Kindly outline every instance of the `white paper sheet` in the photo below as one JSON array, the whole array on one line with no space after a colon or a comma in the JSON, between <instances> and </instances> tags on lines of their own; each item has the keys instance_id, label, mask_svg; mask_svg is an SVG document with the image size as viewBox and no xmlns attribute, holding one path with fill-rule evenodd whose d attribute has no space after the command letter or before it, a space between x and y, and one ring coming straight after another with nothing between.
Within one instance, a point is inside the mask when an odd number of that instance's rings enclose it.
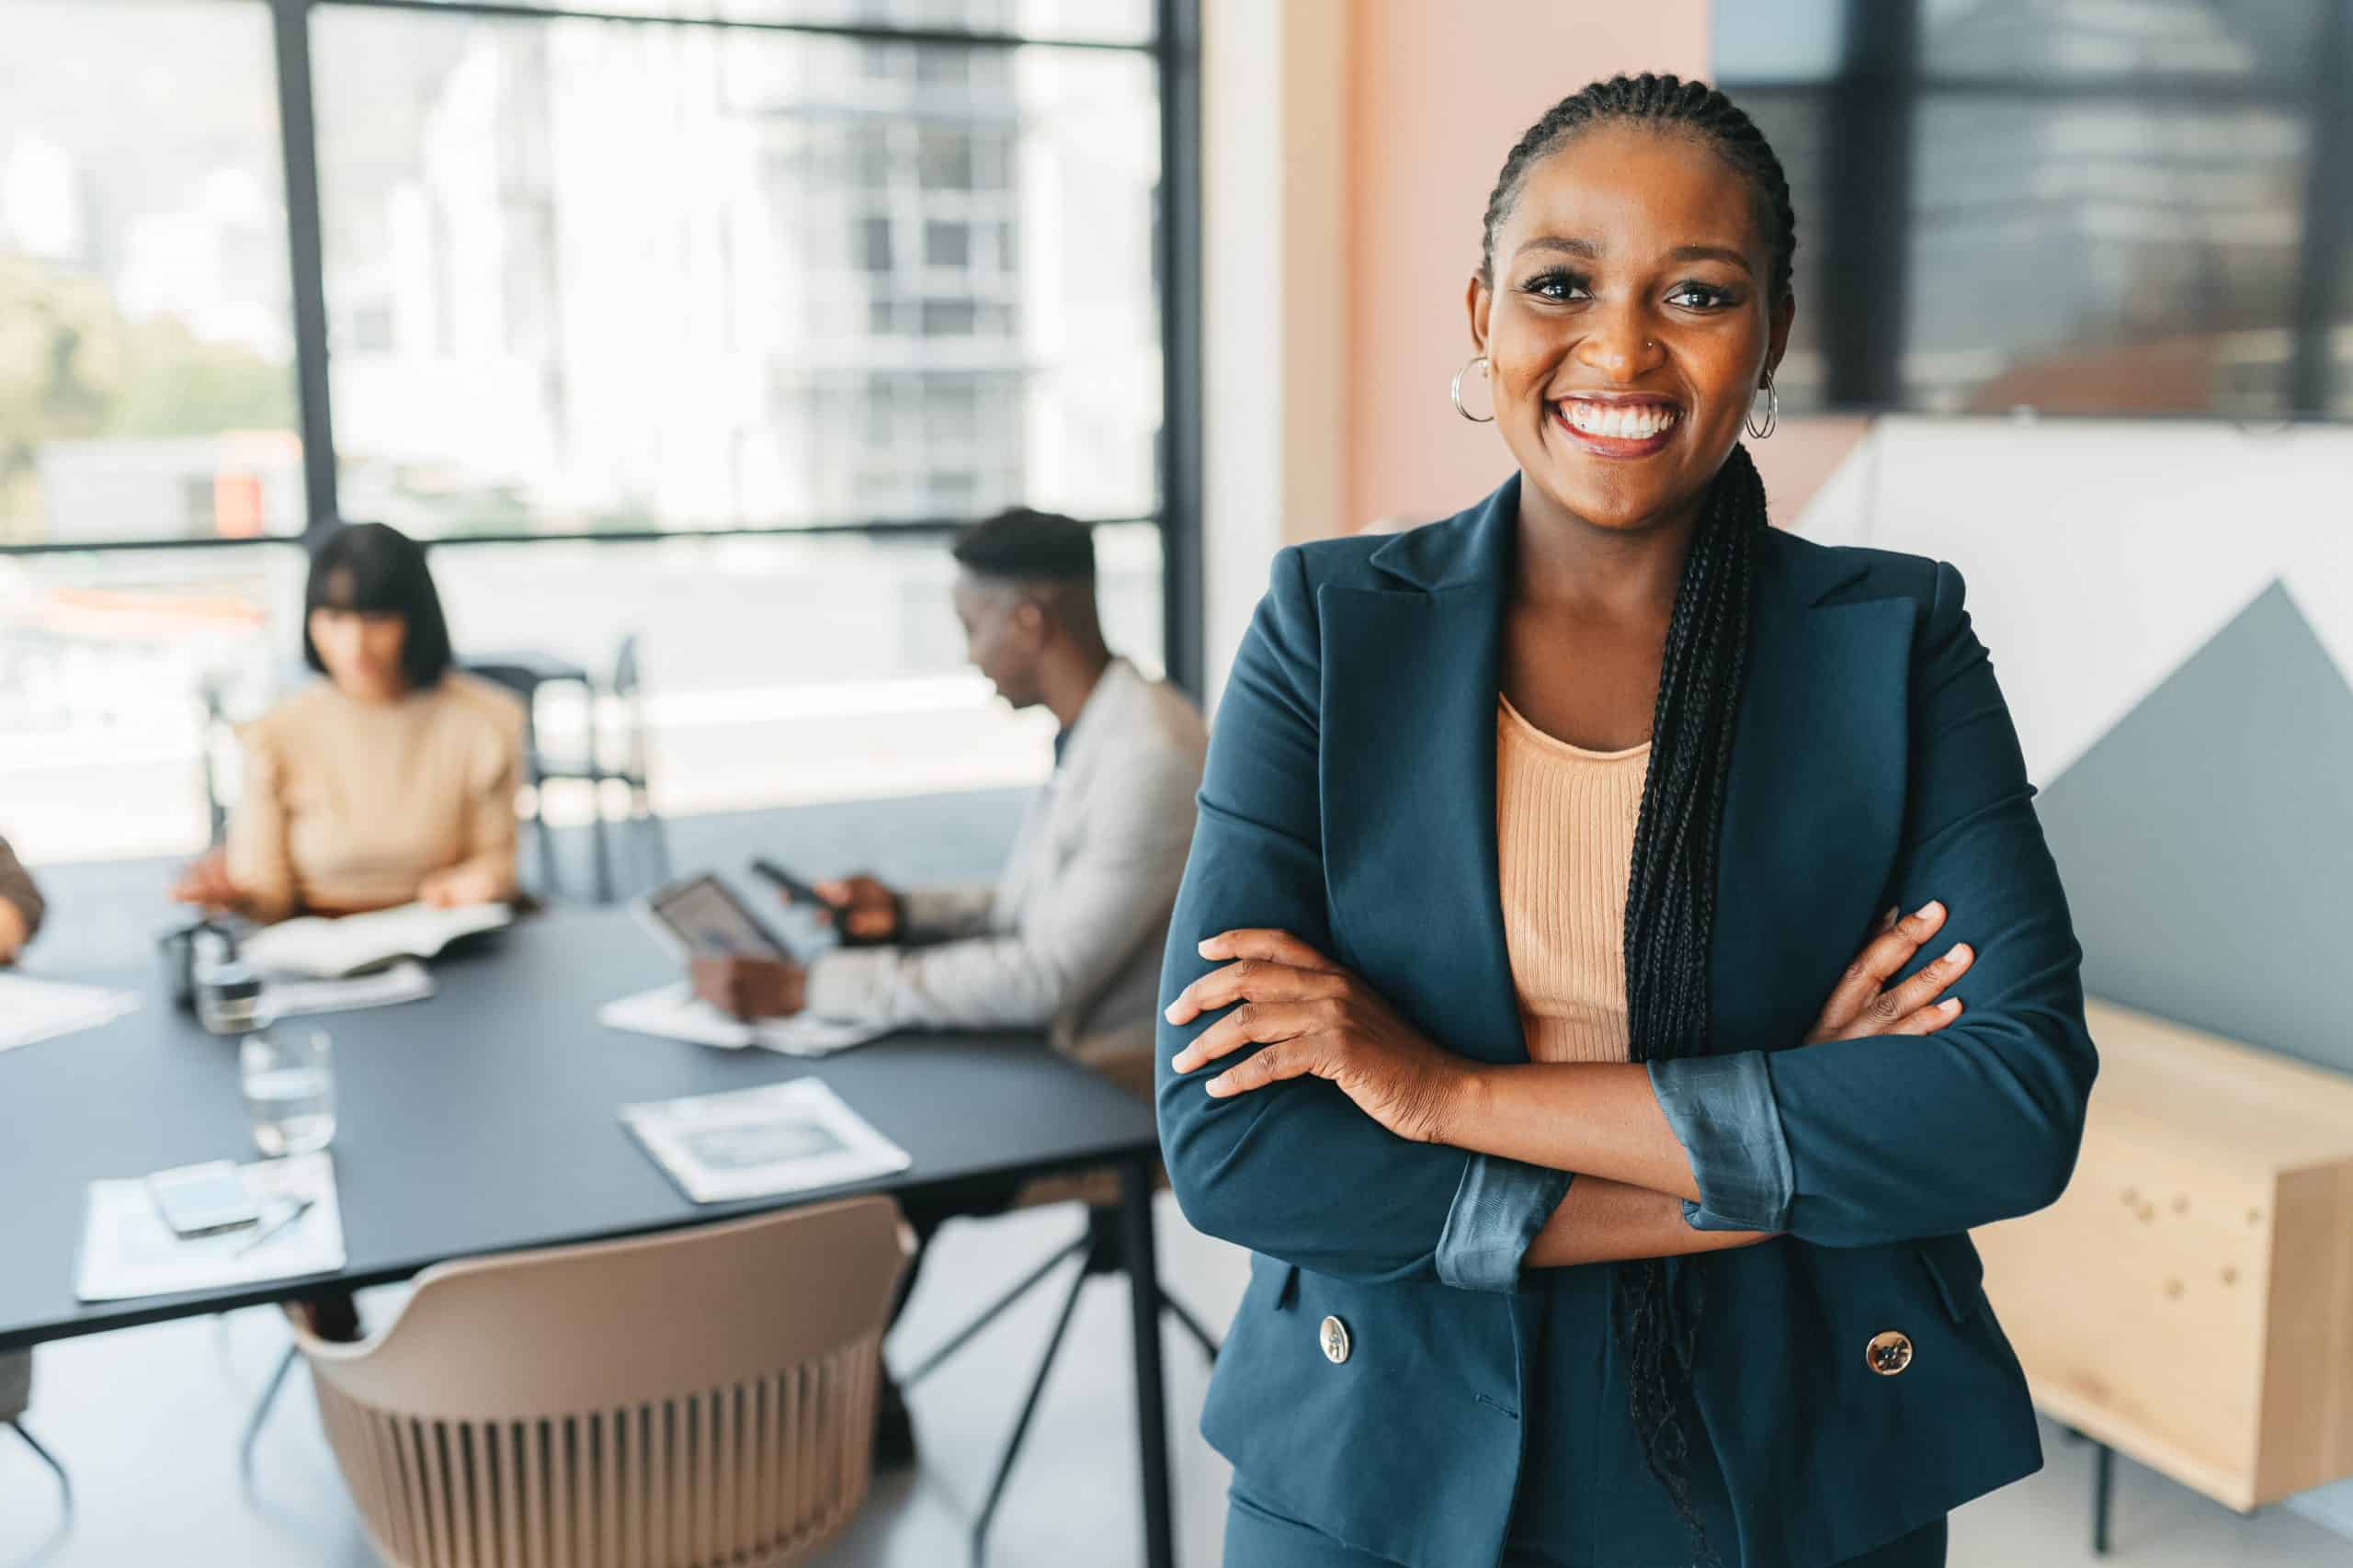
<instances>
[{"instance_id":1,"label":"white paper sheet","mask_svg":"<svg viewBox=\"0 0 2353 1568\"><path fill-rule=\"evenodd\" d=\"M90 1183L76 1287L77 1296L86 1301L119 1300L325 1273L343 1268L346 1257L332 1159L325 1152L250 1164L239 1169L262 1210L260 1225L211 1236L183 1239L173 1233L157 1210L143 1177ZM294 1202L306 1196L314 1199L309 1210L264 1240L260 1231L287 1215Z\"/></svg>"},{"instance_id":2,"label":"white paper sheet","mask_svg":"<svg viewBox=\"0 0 2353 1568\"><path fill-rule=\"evenodd\" d=\"M813 1077L751 1089L620 1107L621 1120L690 1199L697 1202L722 1201L816 1189L865 1180L908 1167L911 1157L849 1108L826 1085Z\"/></svg>"},{"instance_id":3,"label":"white paper sheet","mask_svg":"<svg viewBox=\"0 0 2353 1568\"><path fill-rule=\"evenodd\" d=\"M137 1009L142 1002L137 993L45 981L0 971L0 1051L97 1026Z\"/></svg>"},{"instance_id":4,"label":"white paper sheet","mask_svg":"<svg viewBox=\"0 0 2353 1568\"><path fill-rule=\"evenodd\" d=\"M689 983L681 982L610 1002L598 1010L598 1021L609 1028L731 1049L756 1045L790 1056L821 1056L865 1043L890 1031L888 1026L870 1022L822 1018L806 1015L746 1023L695 997Z\"/></svg>"},{"instance_id":5,"label":"white paper sheet","mask_svg":"<svg viewBox=\"0 0 2353 1568\"><path fill-rule=\"evenodd\" d=\"M275 979L265 983L260 1011L265 1017L272 1019L390 1006L432 996L437 987L424 963L408 959L376 972L328 980Z\"/></svg>"}]
</instances>

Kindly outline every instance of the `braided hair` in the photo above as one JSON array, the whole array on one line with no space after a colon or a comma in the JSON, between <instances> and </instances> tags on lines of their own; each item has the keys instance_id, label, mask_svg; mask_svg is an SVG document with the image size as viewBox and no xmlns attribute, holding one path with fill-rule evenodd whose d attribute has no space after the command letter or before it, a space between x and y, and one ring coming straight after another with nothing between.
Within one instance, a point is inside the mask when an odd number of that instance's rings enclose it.
<instances>
[{"instance_id":1,"label":"braided hair","mask_svg":"<svg viewBox=\"0 0 2353 1568\"><path fill-rule=\"evenodd\" d=\"M1711 997L1708 967L1715 908L1717 846L1753 615L1756 545L1768 522L1764 486L1745 447L1736 445L1710 483L1671 613L1654 715L1652 760L1644 783L1633 850L1623 937L1632 1058L1642 1062L1702 1053L1710 1034ZM1790 283L1795 220L1782 167L1757 128L1727 97L1706 83L1646 74L1598 81L1555 105L1521 138L1505 163L1485 211L1480 276L1492 284L1494 244L1534 165L1595 125L1624 121L1688 137L1722 159L1747 184L1770 258L1767 307L1776 308ZM1619 1265L1616 1326L1626 1348L1631 1419L1648 1467L1665 1490L1703 1562L1715 1558L1690 1495L1686 1415L1700 1310L1699 1269L1678 1270L1683 1301L1673 1300L1664 1262L1650 1258Z\"/></svg>"}]
</instances>

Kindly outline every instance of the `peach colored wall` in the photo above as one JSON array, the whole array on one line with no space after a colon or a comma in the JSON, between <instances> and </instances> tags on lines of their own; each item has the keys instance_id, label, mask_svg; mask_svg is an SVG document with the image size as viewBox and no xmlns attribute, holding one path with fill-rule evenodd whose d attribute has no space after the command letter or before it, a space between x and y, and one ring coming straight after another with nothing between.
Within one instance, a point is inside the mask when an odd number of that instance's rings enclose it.
<instances>
[{"instance_id":1,"label":"peach colored wall","mask_svg":"<svg viewBox=\"0 0 2353 1568\"><path fill-rule=\"evenodd\" d=\"M1652 0L1623 6L1567 0L1358 0L1352 17L1352 178L1347 255L1334 259L1330 287L1347 290L1352 301L1348 366L1339 399L1348 423L1345 516L1320 531L1348 532L1383 517L1418 522L1451 513L1484 494L1511 471L1508 454L1492 430L1459 420L1448 403L1448 381L1472 352L1461 298L1476 259L1481 220L1498 166L1520 134L1554 102L1596 77L1650 69L1704 75L1708 63L1708 0Z\"/></svg>"}]
</instances>

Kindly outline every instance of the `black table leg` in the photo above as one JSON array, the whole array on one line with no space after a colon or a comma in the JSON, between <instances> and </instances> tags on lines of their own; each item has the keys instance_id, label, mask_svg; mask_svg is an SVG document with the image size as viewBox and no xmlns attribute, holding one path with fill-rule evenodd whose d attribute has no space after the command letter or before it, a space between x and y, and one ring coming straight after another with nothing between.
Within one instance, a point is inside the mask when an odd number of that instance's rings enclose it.
<instances>
[{"instance_id":1,"label":"black table leg","mask_svg":"<svg viewBox=\"0 0 2353 1568\"><path fill-rule=\"evenodd\" d=\"M2096 1449L2095 1462L2092 1553L2097 1556L2106 1556L2109 1549L2109 1528L2113 1486L2114 1451L2103 1442Z\"/></svg>"},{"instance_id":2,"label":"black table leg","mask_svg":"<svg viewBox=\"0 0 2353 1568\"><path fill-rule=\"evenodd\" d=\"M1157 1278L1152 1201L1156 1162L1145 1157L1127 1163L1122 1168L1121 1202L1125 1261L1130 1278L1134 1373L1139 1431L1147 1568L1175 1568L1169 1470L1160 1335L1161 1296Z\"/></svg>"}]
</instances>

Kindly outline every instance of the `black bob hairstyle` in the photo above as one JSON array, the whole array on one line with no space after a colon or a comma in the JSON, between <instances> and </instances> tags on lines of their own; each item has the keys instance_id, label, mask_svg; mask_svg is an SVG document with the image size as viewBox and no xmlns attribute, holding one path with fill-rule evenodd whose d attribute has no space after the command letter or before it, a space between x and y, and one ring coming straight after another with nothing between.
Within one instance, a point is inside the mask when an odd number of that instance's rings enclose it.
<instances>
[{"instance_id":1,"label":"black bob hairstyle","mask_svg":"<svg viewBox=\"0 0 2353 1568\"><path fill-rule=\"evenodd\" d=\"M454 661L443 609L428 568L424 547L392 527L376 522L338 524L317 546L313 554L305 597L302 639L303 660L313 672L327 673L310 632L311 614L319 610L399 617L405 624L401 670L411 691L437 687Z\"/></svg>"}]
</instances>

